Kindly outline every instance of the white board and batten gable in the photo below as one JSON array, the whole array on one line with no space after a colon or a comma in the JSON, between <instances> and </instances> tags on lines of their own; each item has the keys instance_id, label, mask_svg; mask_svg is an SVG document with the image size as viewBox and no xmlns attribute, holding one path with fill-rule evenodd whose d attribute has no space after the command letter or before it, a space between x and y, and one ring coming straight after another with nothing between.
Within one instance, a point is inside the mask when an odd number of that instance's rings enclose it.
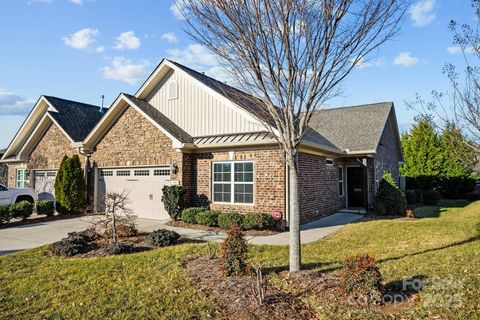
<instances>
[{"instance_id":1,"label":"white board and batten gable","mask_svg":"<svg viewBox=\"0 0 480 320\"><path fill-rule=\"evenodd\" d=\"M169 61L164 60L140 89L136 96L147 101L191 136L195 137L265 131L265 129L259 121L249 113L216 91L187 73Z\"/></svg>"}]
</instances>

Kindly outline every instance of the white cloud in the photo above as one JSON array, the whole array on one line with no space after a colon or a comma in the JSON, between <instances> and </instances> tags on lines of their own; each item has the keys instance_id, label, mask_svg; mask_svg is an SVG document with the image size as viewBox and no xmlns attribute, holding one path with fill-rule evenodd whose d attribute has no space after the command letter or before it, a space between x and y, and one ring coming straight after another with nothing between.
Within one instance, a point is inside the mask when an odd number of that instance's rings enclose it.
<instances>
[{"instance_id":1,"label":"white cloud","mask_svg":"<svg viewBox=\"0 0 480 320\"><path fill-rule=\"evenodd\" d=\"M88 49L96 40L96 38L100 32L96 29L84 28L72 34L68 37L63 37L62 39L65 45L77 49Z\"/></svg>"},{"instance_id":2,"label":"white cloud","mask_svg":"<svg viewBox=\"0 0 480 320\"><path fill-rule=\"evenodd\" d=\"M178 19L180 20L184 20L185 19L180 9L180 4L179 0L174 0L173 4L170 6L170 10L173 15Z\"/></svg>"},{"instance_id":3,"label":"white cloud","mask_svg":"<svg viewBox=\"0 0 480 320\"><path fill-rule=\"evenodd\" d=\"M177 43L177 39L178 40L176 36L173 32L168 32L170 33L166 33L161 36L161 39L166 41L170 43Z\"/></svg>"},{"instance_id":4,"label":"white cloud","mask_svg":"<svg viewBox=\"0 0 480 320\"><path fill-rule=\"evenodd\" d=\"M71 3L78 5L83 5L83 0L70 0Z\"/></svg>"},{"instance_id":5,"label":"white cloud","mask_svg":"<svg viewBox=\"0 0 480 320\"><path fill-rule=\"evenodd\" d=\"M385 60L381 58L380 59L368 60L367 60L363 57L359 59L360 60L356 63L355 67L359 69L362 69L372 67L380 67L384 65L385 65Z\"/></svg>"},{"instance_id":6,"label":"white cloud","mask_svg":"<svg viewBox=\"0 0 480 320\"><path fill-rule=\"evenodd\" d=\"M129 84L136 84L141 81L145 79L147 75L147 69L149 65L149 60L142 60L135 63L128 59L124 57L116 57L112 59L111 65L101 68L104 78L119 81L123 81Z\"/></svg>"},{"instance_id":7,"label":"white cloud","mask_svg":"<svg viewBox=\"0 0 480 320\"><path fill-rule=\"evenodd\" d=\"M183 49L177 48L166 50L169 57L167 58L183 64L193 69L201 72L205 72L205 74L220 81L224 81L232 85L235 85L235 80L222 66L218 58L207 50L204 46L197 44L192 44Z\"/></svg>"},{"instance_id":8,"label":"white cloud","mask_svg":"<svg viewBox=\"0 0 480 320\"><path fill-rule=\"evenodd\" d=\"M461 47L459 46L451 46L447 48L447 52L450 54L454 55L463 53L463 51ZM475 52L474 51L473 47L470 46L465 48L465 53L471 54Z\"/></svg>"},{"instance_id":9,"label":"white cloud","mask_svg":"<svg viewBox=\"0 0 480 320\"><path fill-rule=\"evenodd\" d=\"M114 48L119 50L130 49L137 49L140 47L141 43L139 38L135 36L134 32L132 31L127 31L129 32L124 32L122 33L116 38L117 42Z\"/></svg>"},{"instance_id":10,"label":"white cloud","mask_svg":"<svg viewBox=\"0 0 480 320\"><path fill-rule=\"evenodd\" d=\"M31 109L35 103L35 101L28 99L17 94L12 92L7 91L7 90L0 88L0 115L26 115Z\"/></svg>"},{"instance_id":11,"label":"white cloud","mask_svg":"<svg viewBox=\"0 0 480 320\"><path fill-rule=\"evenodd\" d=\"M412 20L414 26L421 27L428 25L433 22L436 17L434 10L435 6L436 0L420 0L414 5L410 8L410 17Z\"/></svg>"},{"instance_id":12,"label":"white cloud","mask_svg":"<svg viewBox=\"0 0 480 320\"><path fill-rule=\"evenodd\" d=\"M95 48L95 51L100 53L105 51L105 47L103 46L99 46Z\"/></svg>"},{"instance_id":13,"label":"white cloud","mask_svg":"<svg viewBox=\"0 0 480 320\"><path fill-rule=\"evenodd\" d=\"M419 59L419 58L412 56L411 52L400 52L395 58L393 62L396 65L402 65L408 67L418 64L420 60Z\"/></svg>"}]
</instances>

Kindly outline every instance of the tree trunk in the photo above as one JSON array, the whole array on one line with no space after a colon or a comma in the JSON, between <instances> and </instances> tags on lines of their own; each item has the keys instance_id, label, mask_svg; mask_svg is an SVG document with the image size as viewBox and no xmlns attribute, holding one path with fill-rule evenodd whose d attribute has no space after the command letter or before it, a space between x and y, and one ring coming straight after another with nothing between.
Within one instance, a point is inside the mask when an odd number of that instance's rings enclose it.
<instances>
[{"instance_id":1,"label":"tree trunk","mask_svg":"<svg viewBox=\"0 0 480 320\"><path fill-rule=\"evenodd\" d=\"M291 157L294 159L288 159L289 173L289 201L290 215L289 224L290 242L290 246L289 250L290 252L289 271L292 272L300 271L301 267L301 251L300 228L300 216L298 184L298 174L296 162L295 157Z\"/></svg>"}]
</instances>

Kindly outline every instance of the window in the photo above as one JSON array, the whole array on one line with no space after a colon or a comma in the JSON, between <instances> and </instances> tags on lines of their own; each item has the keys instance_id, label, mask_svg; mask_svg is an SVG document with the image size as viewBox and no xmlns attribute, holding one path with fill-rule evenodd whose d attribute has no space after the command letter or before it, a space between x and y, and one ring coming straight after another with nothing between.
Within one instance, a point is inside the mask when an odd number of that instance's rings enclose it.
<instances>
[{"instance_id":1,"label":"window","mask_svg":"<svg viewBox=\"0 0 480 320\"><path fill-rule=\"evenodd\" d=\"M17 180L16 187L19 188L27 188L28 182L27 176L26 173L26 169L17 169Z\"/></svg>"},{"instance_id":2,"label":"window","mask_svg":"<svg viewBox=\"0 0 480 320\"><path fill-rule=\"evenodd\" d=\"M54 171L50 171L46 173L47 177L56 177L56 172Z\"/></svg>"},{"instance_id":3,"label":"window","mask_svg":"<svg viewBox=\"0 0 480 320\"><path fill-rule=\"evenodd\" d=\"M166 169L154 169L154 173L153 171L154 176L170 176L170 169L168 168L164 168Z\"/></svg>"},{"instance_id":4,"label":"window","mask_svg":"<svg viewBox=\"0 0 480 320\"><path fill-rule=\"evenodd\" d=\"M344 195L344 176L343 167L339 167L338 170L339 189L339 195L342 196Z\"/></svg>"},{"instance_id":5,"label":"window","mask_svg":"<svg viewBox=\"0 0 480 320\"><path fill-rule=\"evenodd\" d=\"M150 172L149 170L134 170L134 176L149 176Z\"/></svg>"},{"instance_id":6,"label":"window","mask_svg":"<svg viewBox=\"0 0 480 320\"><path fill-rule=\"evenodd\" d=\"M327 158L326 161L327 166L333 166L334 164L334 160L330 158Z\"/></svg>"},{"instance_id":7,"label":"window","mask_svg":"<svg viewBox=\"0 0 480 320\"><path fill-rule=\"evenodd\" d=\"M229 162L213 163L213 202L236 203L253 204L253 161L243 161L241 162Z\"/></svg>"},{"instance_id":8,"label":"window","mask_svg":"<svg viewBox=\"0 0 480 320\"><path fill-rule=\"evenodd\" d=\"M177 99L178 95L178 86L176 81L172 80L169 82L168 89L168 100Z\"/></svg>"},{"instance_id":9,"label":"window","mask_svg":"<svg viewBox=\"0 0 480 320\"><path fill-rule=\"evenodd\" d=\"M39 171L41 172L37 171L35 173L35 177L45 177L45 172Z\"/></svg>"},{"instance_id":10,"label":"window","mask_svg":"<svg viewBox=\"0 0 480 320\"><path fill-rule=\"evenodd\" d=\"M101 170L101 176L113 176L113 171L111 170Z\"/></svg>"},{"instance_id":11,"label":"window","mask_svg":"<svg viewBox=\"0 0 480 320\"><path fill-rule=\"evenodd\" d=\"M130 170L117 170L116 173L117 176L130 176Z\"/></svg>"}]
</instances>

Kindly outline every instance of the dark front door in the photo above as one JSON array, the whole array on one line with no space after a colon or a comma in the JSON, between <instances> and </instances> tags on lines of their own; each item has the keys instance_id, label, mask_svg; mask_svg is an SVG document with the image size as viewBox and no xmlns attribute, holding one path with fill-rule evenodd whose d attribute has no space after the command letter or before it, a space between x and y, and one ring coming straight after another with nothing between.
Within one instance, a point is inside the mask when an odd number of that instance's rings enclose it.
<instances>
[{"instance_id":1,"label":"dark front door","mask_svg":"<svg viewBox=\"0 0 480 320\"><path fill-rule=\"evenodd\" d=\"M365 205L364 198L365 200L364 179L364 175L363 168L359 167L347 167L347 192L348 202L347 207L364 207Z\"/></svg>"}]
</instances>

